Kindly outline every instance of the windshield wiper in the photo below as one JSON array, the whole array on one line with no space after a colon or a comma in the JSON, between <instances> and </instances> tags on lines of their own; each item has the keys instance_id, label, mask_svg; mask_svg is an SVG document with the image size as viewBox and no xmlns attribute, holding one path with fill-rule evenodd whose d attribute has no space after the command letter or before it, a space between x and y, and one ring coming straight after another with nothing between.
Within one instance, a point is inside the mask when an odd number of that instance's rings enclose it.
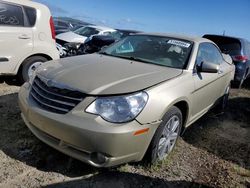
<instances>
[{"instance_id":1,"label":"windshield wiper","mask_svg":"<svg viewBox=\"0 0 250 188\"><path fill-rule=\"evenodd\" d=\"M120 58L126 59L130 60L137 61L145 63L154 64L152 62L144 60L144 59L139 58L131 56L119 56L110 54L106 52L99 52L99 54L104 55L115 57Z\"/></svg>"},{"instance_id":2,"label":"windshield wiper","mask_svg":"<svg viewBox=\"0 0 250 188\"><path fill-rule=\"evenodd\" d=\"M111 55L105 52L99 52L99 54L106 55Z\"/></svg>"},{"instance_id":3,"label":"windshield wiper","mask_svg":"<svg viewBox=\"0 0 250 188\"><path fill-rule=\"evenodd\" d=\"M113 55L106 52L98 52L98 54L110 56L117 57Z\"/></svg>"},{"instance_id":4,"label":"windshield wiper","mask_svg":"<svg viewBox=\"0 0 250 188\"><path fill-rule=\"evenodd\" d=\"M135 61L139 61L140 62L152 64L152 62L148 61L145 60L137 57L129 56L113 56L116 57L122 58Z\"/></svg>"}]
</instances>

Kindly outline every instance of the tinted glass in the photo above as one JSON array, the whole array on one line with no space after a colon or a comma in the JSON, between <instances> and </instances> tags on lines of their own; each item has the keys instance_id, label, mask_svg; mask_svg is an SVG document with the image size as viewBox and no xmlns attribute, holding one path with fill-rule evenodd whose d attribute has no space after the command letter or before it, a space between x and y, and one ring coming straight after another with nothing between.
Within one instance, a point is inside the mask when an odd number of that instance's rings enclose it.
<instances>
[{"instance_id":1,"label":"tinted glass","mask_svg":"<svg viewBox=\"0 0 250 188\"><path fill-rule=\"evenodd\" d=\"M24 26L24 18L22 8L19 6L8 4L0 2L0 25L13 26Z\"/></svg>"},{"instance_id":2,"label":"tinted glass","mask_svg":"<svg viewBox=\"0 0 250 188\"><path fill-rule=\"evenodd\" d=\"M231 56L236 55L240 55L241 53L241 42L237 39L229 37L220 36L206 35L203 37L209 39L212 41L217 44L217 45L223 53L231 55Z\"/></svg>"},{"instance_id":3,"label":"tinted glass","mask_svg":"<svg viewBox=\"0 0 250 188\"><path fill-rule=\"evenodd\" d=\"M233 55L237 55L241 54L241 44L237 42L236 43L220 44L219 47L222 51L223 52L227 54Z\"/></svg>"},{"instance_id":4,"label":"tinted glass","mask_svg":"<svg viewBox=\"0 0 250 188\"><path fill-rule=\"evenodd\" d=\"M204 43L200 44L198 52L196 61L196 65L200 66L201 62L208 62L216 64L220 64L223 60L223 58L221 54L217 48L217 47L210 43Z\"/></svg>"},{"instance_id":5,"label":"tinted glass","mask_svg":"<svg viewBox=\"0 0 250 188\"><path fill-rule=\"evenodd\" d=\"M24 7L25 12L27 16L29 23L29 24L32 28L35 24L36 22L36 9L29 7Z\"/></svg>"},{"instance_id":6,"label":"tinted glass","mask_svg":"<svg viewBox=\"0 0 250 188\"><path fill-rule=\"evenodd\" d=\"M192 47L192 42L183 40L157 36L143 35L132 35L134 36L129 36L121 40L105 50L103 52L107 55L128 59L133 60L139 61L147 63L160 65L175 68L185 69Z\"/></svg>"}]
</instances>

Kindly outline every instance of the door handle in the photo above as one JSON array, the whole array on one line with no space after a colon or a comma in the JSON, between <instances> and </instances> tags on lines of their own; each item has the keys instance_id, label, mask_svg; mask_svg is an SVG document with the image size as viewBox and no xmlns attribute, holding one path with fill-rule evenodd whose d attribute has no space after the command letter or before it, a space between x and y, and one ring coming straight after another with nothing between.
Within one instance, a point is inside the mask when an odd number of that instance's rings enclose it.
<instances>
[{"instance_id":1,"label":"door handle","mask_svg":"<svg viewBox=\"0 0 250 188\"><path fill-rule=\"evenodd\" d=\"M9 60L9 59L4 57L0 57L0 62L8 62Z\"/></svg>"},{"instance_id":2,"label":"door handle","mask_svg":"<svg viewBox=\"0 0 250 188\"><path fill-rule=\"evenodd\" d=\"M25 34L20 35L18 38L21 39L30 39L31 37Z\"/></svg>"}]
</instances>

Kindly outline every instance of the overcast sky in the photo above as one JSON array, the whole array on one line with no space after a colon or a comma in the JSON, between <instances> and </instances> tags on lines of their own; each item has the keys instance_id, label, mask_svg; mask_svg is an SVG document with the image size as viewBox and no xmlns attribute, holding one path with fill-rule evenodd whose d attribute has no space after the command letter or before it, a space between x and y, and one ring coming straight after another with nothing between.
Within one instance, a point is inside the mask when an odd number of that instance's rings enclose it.
<instances>
[{"instance_id":1,"label":"overcast sky","mask_svg":"<svg viewBox=\"0 0 250 188\"><path fill-rule=\"evenodd\" d=\"M235 36L246 38L250 41L250 0L171 0L123 0L73 0L34 0L46 4L51 10L52 14L55 16L67 16L77 18L86 21L101 25L104 25L116 28L135 29L143 31L176 33L181 34L196 35L200 36L206 33L221 34L225 31L226 35Z\"/></svg>"}]
</instances>

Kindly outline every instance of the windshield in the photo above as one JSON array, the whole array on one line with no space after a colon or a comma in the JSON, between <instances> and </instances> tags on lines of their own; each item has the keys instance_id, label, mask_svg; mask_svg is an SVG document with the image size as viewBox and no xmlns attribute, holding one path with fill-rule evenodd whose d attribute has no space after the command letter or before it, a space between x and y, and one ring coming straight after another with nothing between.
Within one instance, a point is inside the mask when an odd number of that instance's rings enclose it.
<instances>
[{"instance_id":1,"label":"windshield","mask_svg":"<svg viewBox=\"0 0 250 188\"><path fill-rule=\"evenodd\" d=\"M102 53L107 55L139 61L147 63L160 65L174 68L185 69L192 47L192 42L172 38L156 36L144 35L132 35L134 36L129 36L116 43L102 51Z\"/></svg>"},{"instance_id":2,"label":"windshield","mask_svg":"<svg viewBox=\"0 0 250 188\"><path fill-rule=\"evenodd\" d=\"M75 31L80 28L85 27L81 25L77 25L70 29L71 31Z\"/></svg>"},{"instance_id":3,"label":"windshield","mask_svg":"<svg viewBox=\"0 0 250 188\"><path fill-rule=\"evenodd\" d=\"M89 37L95 34L98 34L99 32L96 28L88 27L82 27L74 31L73 32L77 34L82 36Z\"/></svg>"},{"instance_id":4,"label":"windshield","mask_svg":"<svg viewBox=\"0 0 250 188\"><path fill-rule=\"evenodd\" d=\"M113 32L107 35L112 37L116 40L120 40L122 38L123 34L119 31L114 31L116 32Z\"/></svg>"}]
</instances>

